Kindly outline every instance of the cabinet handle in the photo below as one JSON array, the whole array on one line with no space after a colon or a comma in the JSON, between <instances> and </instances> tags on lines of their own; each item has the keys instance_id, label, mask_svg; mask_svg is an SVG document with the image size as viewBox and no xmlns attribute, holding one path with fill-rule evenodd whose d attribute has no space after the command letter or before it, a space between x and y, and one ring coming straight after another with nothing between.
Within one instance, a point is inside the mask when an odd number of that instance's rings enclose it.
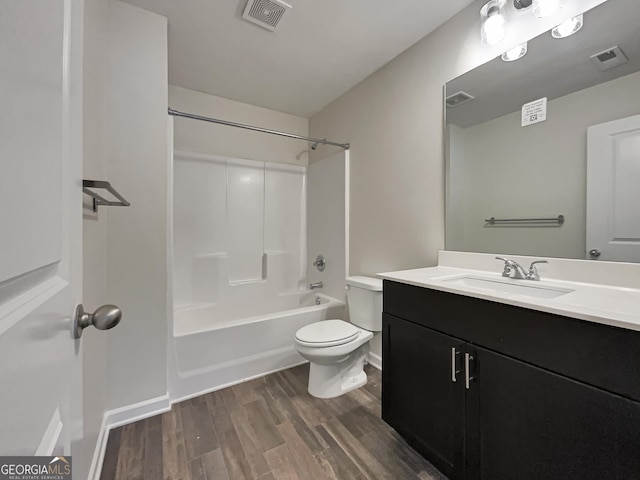
<instances>
[{"instance_id":1,"label":"cabinet handle","mask_svg":"<svg viewBox=\"0 0 640 480\"><path fill-rule=\"evenodd\" d=\"M470 362L474 360L474 357L468 353L465 353L465 386L468 391L470 388L470 381L474 379L470 375Z\"/></svg>"},{"instance_id":2,"label":"cabinet handle","mask_svg":"<svg viewBox=\"0 0 640 480\"><path fill-rule=\"evenodd\" d=\"M460 355L461 352L457 351L455 347L451 347L451 381L455 383L456 381L457 383L457 375L461 371L456 368L457 364L457 355Z\"/></svg>"}]
</instances>

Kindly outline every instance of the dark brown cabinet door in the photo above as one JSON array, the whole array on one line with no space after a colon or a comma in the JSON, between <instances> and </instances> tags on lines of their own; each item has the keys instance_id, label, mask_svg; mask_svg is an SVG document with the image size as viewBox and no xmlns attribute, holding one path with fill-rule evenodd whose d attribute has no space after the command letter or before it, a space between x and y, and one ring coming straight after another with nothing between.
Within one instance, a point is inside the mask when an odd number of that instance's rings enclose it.
<instances>
[{"instance_id":1,"label":"dark brown cabinet door","mask_svg":"<svg viewBox=\"0 0 640 480\"><path fill-rule=\"evenodd\" d=\"M383 342L382 415L384 420L392 426L441 471L451 479L462 479L464 471L464 374L463 370L464 344L461 340L442 334L388 314L383 314Z\"/></svg>"},{"instance_id":2,"label":"dark brown cabinet door","mask_svg":"<svg viewBox=\"0 0 640 480\"><path fill-rule=\"evenodd\" d=\"M640 480L640 404L627 399L490 351L474 347L474 379L467 393L467 470L469 479L496 480L610 480Z\"/></svg>"}]
</instances>

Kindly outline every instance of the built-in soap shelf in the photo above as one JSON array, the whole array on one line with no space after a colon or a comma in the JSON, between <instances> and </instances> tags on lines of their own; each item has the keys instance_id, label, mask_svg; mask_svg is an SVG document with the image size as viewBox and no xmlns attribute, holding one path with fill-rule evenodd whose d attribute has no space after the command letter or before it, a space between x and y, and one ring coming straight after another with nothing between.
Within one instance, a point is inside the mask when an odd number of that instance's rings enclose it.
<instances>
[{"instance_id":1,"label":"built-in soap shelf","mask_svg":"<svg viewBox=\"0 0 640 480\"><path fill-rule=\"evenodd\" d=\"M127 207L131 205L108 181L90 180L85 179L83 182L83 192L91 197L92 197L92 207L89 208L94 212L97 212L98 206L123 206ZM98 193L91 189L100 189L108 191L111 195L117 199L117 201L108 200Z\"/></svg>"},{"instance_id":2,"label":"built-in soap shelf","mask_svg":"<svg viewBox=\"0 0 640 480\"><path fill-rule=\"evenodd\" d=\"M230 277L230 268L228 252L219 251L199 254L193 257L191 267L191 295L179 300L186 304L214 303L238 301L246 301L246 298L262 298L268 291L273 297L284 291L292 290L296 286L290 281L291 257L290 253L284 250L266 250L262 257L261 277L243 279Z\"/></svg>"}]
</instances>

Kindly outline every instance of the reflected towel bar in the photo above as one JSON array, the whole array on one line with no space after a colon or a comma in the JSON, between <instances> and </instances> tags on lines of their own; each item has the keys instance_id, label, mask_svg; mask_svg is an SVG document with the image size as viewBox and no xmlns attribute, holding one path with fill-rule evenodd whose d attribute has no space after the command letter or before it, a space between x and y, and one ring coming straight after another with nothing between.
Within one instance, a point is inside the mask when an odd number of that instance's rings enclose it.
<instances>
[{"instance_id":1,"label":"reflected towel bar","mask_svg":"<svg viewBox=\"0 0 640 480\"><path fill-rule=\"evenodd\" d=\"M83 182L83 192L91 197L93 201L92 208L93 212L97 212L98 206L130 206L130 203L119 193L115 189L108 181L88 180L84 179ZM99 194L91 190L91 188L100 189L105 189L119 201L109 201Z\"/></svg>"},{"instance_id":2,"label":"reflected towel bar","mask_svg":"<svg viewBox=\"0 0 640 480\"><path fill-rule=\"evenodd\" d=\"M485 220L486 223L490 225L498 225L502 224L507 225L517 225L530 224L534 225L549 224L554 224L561 225L564 223L565 219L564 215L558 215L558 217L548 218L533 218L511 219L497 219L494 217Z\"/></svg>"}]
</instances>

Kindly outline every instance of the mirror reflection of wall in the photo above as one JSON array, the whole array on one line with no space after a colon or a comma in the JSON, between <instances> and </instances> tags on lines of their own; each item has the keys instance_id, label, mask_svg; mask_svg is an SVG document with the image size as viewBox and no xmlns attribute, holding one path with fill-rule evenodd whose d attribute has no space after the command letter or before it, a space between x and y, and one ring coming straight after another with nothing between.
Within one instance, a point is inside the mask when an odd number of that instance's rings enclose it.
<instances>
[{"instance_id":1,"label":"mirror reflection of wall","mask_svg":"<svg viewBox=\"0 0 640 480\"><path fill-rule=\"evenodd\" d=\"M447 109L447 178L446 249L451 250L575 258L591 258L587 250L600 249L602 260L640 261L640 217L634 213L640 201L640 179L640 116L638 131L613 138L612 146L623 155L606 161L615 163L617 168L597 175L610 179L615 188L610 195L611 205L600 206L598 218L603 225L595 226L591 215L589 228L605 231L592 246L587 244L587 185L588 129L594 125L640 115L640 4L634 0L611 0L584 14L584 28L572 37L557 40L547 33L529 42L528 55L515 62L505 62L498 58L446 84L446 97L463 91L475 99ZM522 127L521 108L524 104L544 97L548 99L546 121ZM604 65L590 59L592 55L609 51L617 46L618 61L624 55L626 62L603 71ZM564 215L565 222L489 224L485 219L508 219L555 218ZM613 246L627 242L623 253L614 253ZM589 184L602 190L602 182L596 185L591 177ZM635 253L626 248L635 243Z\"/></svg>"}]
</instances>

